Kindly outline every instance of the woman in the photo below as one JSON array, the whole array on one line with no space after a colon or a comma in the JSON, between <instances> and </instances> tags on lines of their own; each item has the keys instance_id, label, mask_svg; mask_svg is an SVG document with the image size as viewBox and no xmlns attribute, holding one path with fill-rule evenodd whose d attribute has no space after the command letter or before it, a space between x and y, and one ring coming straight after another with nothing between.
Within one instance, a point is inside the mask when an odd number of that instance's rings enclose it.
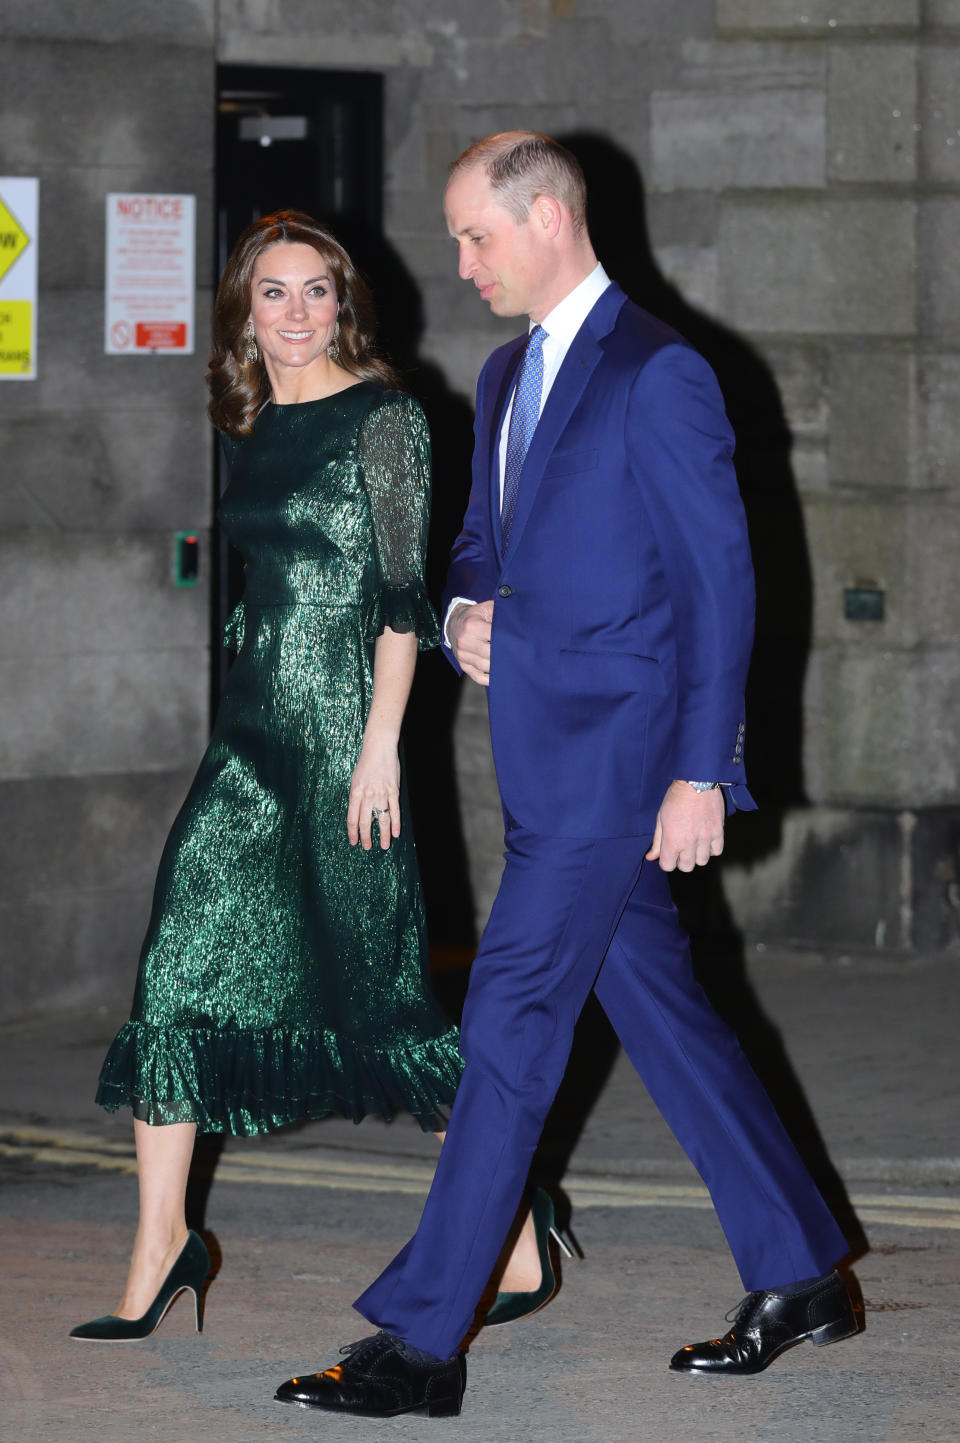
<instances>
[{"instance_id":1,"label":"woman","mask_svg":"<svg viewBox=\"0 0 960 1443\"><path fill-rule=\"evenodd\" d=\"M104 1341L148 1337L179 1290L191 1288L199 1305L209 1260L201 1239L186 1229L183 1203L196 1130L253 1134L300 1119L410 1111L427 1130L453 1098L461 1071L456 1030L431 1000L426 981L424 913L400 775L397 743L418 649L438 644L438 625L421 582L429 493L429 438L422 412L372 350L374 323L369 291L333 235L304 214L283 211L249 226L228 262L216 299L209 416L222 433L232 476L219 515L247 565L245 597L227 628L238 655L227 681L212 739L164 851L130 1019L117 1036L102 1068L97 1101L110 1110L129 1104L134 1112L140 1187L140 1217L126 1289L116 1313L73 1329L72 1337Z\"/></svg>"}]
</instances>

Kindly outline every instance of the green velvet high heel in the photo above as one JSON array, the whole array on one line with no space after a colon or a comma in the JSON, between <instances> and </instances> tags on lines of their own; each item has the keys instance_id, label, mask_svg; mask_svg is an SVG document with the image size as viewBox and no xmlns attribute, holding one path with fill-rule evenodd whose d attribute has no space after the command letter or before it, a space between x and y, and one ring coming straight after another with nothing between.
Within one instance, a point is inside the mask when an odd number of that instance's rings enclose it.
<instances>
[{"instance_id":1,"label":"green velvet high heel","mask_svg":"<svg viewBox=\"0 0 960 1443\"><path fill-rule=\"evenodd\" d=\"M184 1246L147 1311L139 1319L127 1319L112 1315L106 1315L72 1329L69 1336L80 1340L110 1342L136 1341L149 1337L159 1326L167 1311L179 1293L185 1290L193 1291L194 1296L197 1332L202 1332L203 1286L210 1269L210 1256L200 1236L191 1230Z\"/></svg>"},{"instance_id":2,"label":"green velvet high heel","mask_svg":"<svg viewBox=\"0 0 960 1443\"><path fill-rule=\"evenodd\" d=\"M559 1283L550 1254L551 1242L555 1243L569 1260L574 1257L556 1228L553 1201L541 1187L534 1190L530 1209L537 1241L541 1270L541 1282L537 1289L515 1292L499 1292L484 1319L484 1326L503 1324L529 1315L546 1305L557 1291Z\"/></svg>"}]
</instances>

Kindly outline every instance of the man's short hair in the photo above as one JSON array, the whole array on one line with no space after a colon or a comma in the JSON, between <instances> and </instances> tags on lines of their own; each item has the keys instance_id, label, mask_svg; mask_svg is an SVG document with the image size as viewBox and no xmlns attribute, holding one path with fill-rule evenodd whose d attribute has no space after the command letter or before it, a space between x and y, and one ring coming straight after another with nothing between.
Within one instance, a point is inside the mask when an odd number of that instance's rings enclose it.
<instances>
[{"instance_id":1,"label":"man's short hair","mask_svg":"<svg viewBox=\"0 0 960 1443\"><path fill-rule=\"evenodd\" d=\"M530 131L511 131L484 138L472 145L451 164L451 176L473 168L481 168L505 209L521 224L526 219L537 195L549 195L568 208L575 233L580 233L586 227L586 183L580 163L571 152L547 135Z\"/></svg>"}]
</instances>

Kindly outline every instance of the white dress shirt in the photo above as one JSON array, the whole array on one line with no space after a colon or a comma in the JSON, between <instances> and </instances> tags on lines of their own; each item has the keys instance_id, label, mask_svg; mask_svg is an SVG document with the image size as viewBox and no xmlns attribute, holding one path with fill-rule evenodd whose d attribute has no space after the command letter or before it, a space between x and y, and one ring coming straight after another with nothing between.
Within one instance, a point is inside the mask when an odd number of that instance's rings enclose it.
<instances>
[{"instance_id":1,"label":"white dress shirt","mask_svg":"<svg viewBox=\"0 0 960 1443\"><path fill-rule=\"evenodd\" d=\"M542 346L544 368L540 408L540 414L571 343L597 301L610 284L610 279L602 265L598 263L593 271L559 302L540 323L546 333ZM506 408L500 434L499 457L499 477L500 497L502 506L505 467L510 422L513 404L513 395ZM474 604L474 599L455 597L448 606L444 621L444 638L450 644L446 629L453 609L459 604Z\"/></svg>"},{"instance_id":2,"label":"white dress shirt","mask_svg":"<svg viewBox=\"0 0 960 1443\"><path fill-rule=\"evenodd\" d=\"M541 415L547 398L571 343L597 301L610 284L610 279L599 262L594 270L551 310L541 323L546 335L542 345L543 363L543 378L540 407ZM502 506L506 456L513 401L512 395L505 411L500 436L499 458L500 496Z\"/></svg>"}]
</instances>

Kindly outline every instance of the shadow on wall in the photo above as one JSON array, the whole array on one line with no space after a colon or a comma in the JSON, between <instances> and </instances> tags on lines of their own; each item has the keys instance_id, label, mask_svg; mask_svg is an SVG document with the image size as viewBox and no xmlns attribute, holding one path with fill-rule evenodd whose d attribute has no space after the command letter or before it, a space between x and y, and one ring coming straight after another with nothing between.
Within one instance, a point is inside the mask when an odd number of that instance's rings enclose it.
<instances>
[{"instance_id":1,"label":"shadow on wall","mask_svg":"<svg viewBox=\"0 0 960 1443\"><path fill-rule=\"evenodd\" d=\"M659 270L648 238L643 180L634 160L614 143L592 133L563 136L563 141L579 158L587 175L590 231L600 260L631 299L671 325L704 355L717 375L737 441L735 464L747 515L757 580L757 634L747 698L750 785L760 802L776 807L805 803L802 756L802 688L811 639L812 585L803 516L791 465L792 439L777 384L770 367L748 342L715 319L692 307Z\"/></svg>"},{"instance_id":2,"label":"shadow on wall","mask_svg":"<svg viewBox=\"0 0 960 1443\"><path fill-rule=\"evenodd\" d=\"M749 529L757 586L756 636L746 698L748 776L761 810L728 829L725 861L747 865L776 852L781 844L783 811L807 804L803 772L803 689L812 636L812 581L803 514L791 464L792 438L777 383L768 364L744 338L689 303L660 271L649 241L643 179L632 156L600 134L576 133L561 137L582 163L587 178L590 234L604 267L634 301L671 325L709 361L717 376L736 438L735 463ZM722 894L722 866L708 868L691 887L681 878L676 897L689 931L740 941Z\"/></svg>"},{"instance_id":3,"label":"shadow on wall","mask_svg":"<svg viewBox=\"0 0 960 1443\"><path fill-rule=\"evenodd\" d=\"M431 941L435 945L468 948L476 944L475 915L455 772L454 727L462 683L438 649L421 654L404 726L405 763ZM341 238L373 288L382 349L401 373L405 387L421 402L429 424L433 451L433 478L431 520L426 579L431 598L439 611L451 547L460 530L469 495L473 441L473 406L449 388L442 370L419 355L424 328L422 294L404 262L385 238L343 234Z\"/></svg>"}]
</instances>

